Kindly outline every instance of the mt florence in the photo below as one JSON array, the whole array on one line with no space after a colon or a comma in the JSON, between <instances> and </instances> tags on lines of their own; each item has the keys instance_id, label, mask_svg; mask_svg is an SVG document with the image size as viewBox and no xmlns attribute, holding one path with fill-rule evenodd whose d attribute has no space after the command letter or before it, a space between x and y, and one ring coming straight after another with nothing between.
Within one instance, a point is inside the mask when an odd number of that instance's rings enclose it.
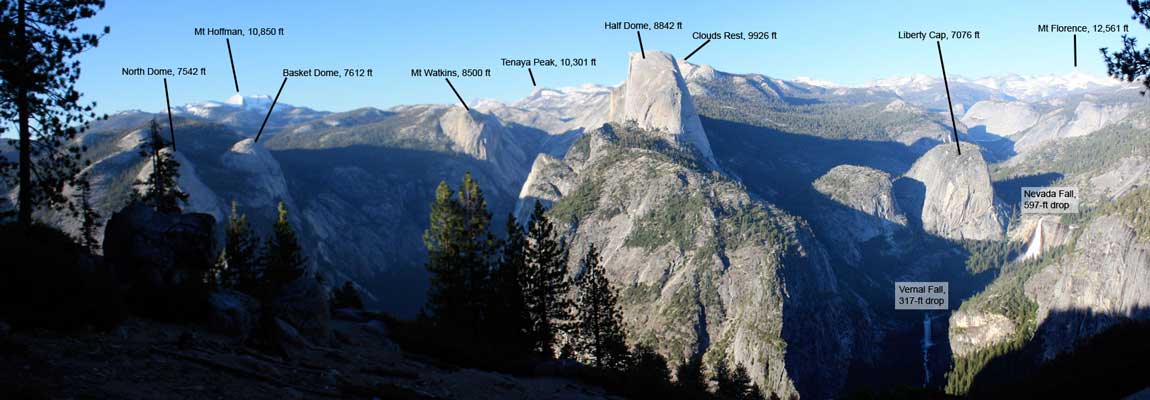
<instances>
[{"instance_id":1,"label":"mt florence","mask_svg":"<svg viewBox=\"0 0 1150 400\"><path fill-rule=\"evenodd\" d=\"M372 306L404 318L415 318L425 301L428 280L423 236L439 182L455 183L468 171L479 184L499 228L510 214L525 223L537 201L545 206L572 252L568 262L575 276L590 244L600 250L609 283L617 289L628 341L649 346L678 366L699 355L709 362L745 367L755 385L780 397L827 398L871 387L960 384L950 365L1026 336L1040 347L1042 360L1051 360L1125 319L1150 319L1150 247L1145 238L1144 204L1131 211L1129 199L1146 198L1150 177L1150 105L1136 86L1078 72L1057 76L1007 76L950 80L960 145L954 144L943 80L919 74L848 87L809 78L784 80L756 74L733 74L679 60L664 52L631 53L626 81L615 87L538 88L518 102L473 101L471 111L457 105L424 104L330 112L278 103L258 143L253 140L271 104L270 96L235 97L173 107L180 188L191 196L186 208L225 221L233 203L259 230L272 225L279 201L286 204L311 268L334 282L354 281ZM167 115L125 110L97 123L75 141L86 146L96 211L107 218L127 204L133 181L146 179L152 167L140 157L148 122ZM1083 218L1022 215L1017 208L1022 186L1076 186L1081 192ZM954 314L894 312L893 281L949 281ZM70 219L45 211L41 217L74 234L80 227ZM980 267L988 248L1004 248L1003 263Z\"/></svg>"}]
</instances>

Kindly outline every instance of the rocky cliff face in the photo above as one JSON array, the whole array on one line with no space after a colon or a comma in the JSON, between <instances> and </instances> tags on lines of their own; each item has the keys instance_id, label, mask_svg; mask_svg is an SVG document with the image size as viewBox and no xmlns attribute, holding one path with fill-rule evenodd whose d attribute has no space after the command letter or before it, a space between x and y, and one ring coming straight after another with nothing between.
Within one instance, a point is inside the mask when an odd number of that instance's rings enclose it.
<instances>
[{"instance_id":1,"label":"rocky cliff face","mask_svg":"<svg viewBox=\"0 0 1150 400\"><path fill-rule=\"evenodd\" d=\"M1125 319L1150 319L1150 244L1147 240L1145 220L1139 217L1145 206L1146 191L1144 189L1086 216L1082 225L1069 226L1058 223L1058 219L1050 216L1032 219L1021 224L1018 235L1029 231L1032 239L1026 254L983 292L968 301L951 317L950 340L953 353L961 357L1001 342L1025 337L1032 332L1045 360L1072 349L1083 340L1099 333ZM1062 248L1054 253L1048 247L1039 256L1027 257L1035 248L1049 243L1037 243L1034 238L1047 235Z\"/></svg>"},{"instance_id":2,"label":"rocky cliff face","mask_svg":"<svg viewBox=\"0 0 1150 400\"><path fill-rule=\"evenodd\" d=\"M974 104L961 118L961 122L969 128L980 128L987 133L1002 136L1010 136L1023 131L1033 126L1038 122L1040 114L1032 105L1024 102L1012 101L986 100Z\"/></svg>"},{"instance_id":3,"label":"rocky cliff face","mask_svg":"<svg viewBox=\"0 0 1150 400\"><path fill-rule=\"evenodd\" d=\"M824 251L805 222L747 193L741 184L713 169L709 146L673 58L663 53L647 52L647 60L632 54L629 79L612 97L613 122L577 140L562 159L538 156L521 192L518 207L522 218L535 200L551 205L550 215L560 222L572 247L572 268L591 243L600 248L610 281L618 288L629 340L649 344L677 363L698 352L709 361L744 366L759 385L786 398L793 393L814 398L832 397L843 386L856 338L852 317L845 312L844 299L852 297L842 289Z\"/></svg>"},{"instance_id":4,"label":"rocky cliff face","mask_svg":"<svg viewBox=\"0 0 1150 400\"><path fill-rule=\"evenodd\" d=\"M610 110L611 120L620 123L634 121L643 130L658 131L663 139L675 146L683 146L699 152L703 162L712 167L716 167L713 154L699 118L686 83L683 78L674 57L667 53L651 51L644 56L639 53L631 53L627 80L611 95Z\"/></svg>"},{"instance_id":5,"label":"rocky cliff face","mask_svg":"<svg viewBox=\"0 0 1150 400\"><path fill-rule=\"evenodd\" d=\"M1141 107L1123 119L1106 125L1098 130L1082 136L1054 140L1000 164L997 172L1005 177L1046 176L1058 177L1061 186L1079 187L1080 204L1089 208L1100 206L1150 184L1150 157L1144 150L1150 142L1150 136L1145 134L1150 127L1150 115L1145 107L1145 99L1139 99Z\"/></svg>"},{"instance_id":6,"label":"rocky cliff face","mask_svg":"<svg viewBox=\"0 0 1150 400\"><path fill-rule=\"evenodd\" d=\"M248 207L258 209L262 208L273 209L278 201L285 201L290 208L294 209L294 203L288 191L286 179L278 162L264 146L255 142L250 137L235 143L228 152L222 155L221 163L230 169L243 180L243 185L248 188L248 195L236 200Z\"/></svg>"},{"instance_id":7,"label":"rocky cliff face","mask_svg":"<svg viewBox=\"0 0 1150 400\"><path fill-rule=\"evenodd\" d=\"M1078 137L1090 134L1110 124L1123 119L1136 109L1141 104L1122 102L1097 102L1087 98L1074 103L1064 104L1042 115L1030 129L1026 131L1024 135L1017 139L1015 146L1019 153L1023 153L1059 139Z\"/></svg>"},{"instance_id":8,"label":"rocky cliff face","mask_svg":"<svg viewBox=\"0 0 1150 400\"><path fill-rule=\"evenodd\" d=\"M1015 322L1001 314L991 312L959 310L950 315L948 336L952 354L956 357L966 357L977 351L1011 339L1017 332L1018 328Z\"/></svg>"},{"instance_id":9,"label":"rocky cliff face","mask_svg":"<svg viewBox=\"0 0 1150 400\"><path fill-rule=\"evenodd\" d=\"M831 245L849 262L856 265L862 260L857 245L880 236L890 241L895 231L906 227L907 219L897 204L892 189L892 182L889 174L872 168L852 165L841 165L832 169L814 182L812 186L820 193L829 198L832 202L811 215L829 237Z\"/></svg>"},{"instance_id":10,"label":"rocky cliff face","mask_svg":"<svg viewBox=\"0 0 1150 400\"><path fill-rule=\"evenodd\" d=\"M514 144L511 135L499 120L492 115L471 111L467 111L457 107L452 107L444 112L438 119L439 129L451 142L452 150L489 163L492 167L492 174L499 180L498 184L504 187L517 186L521 181L526 170L528 160L523 148Z\"/></svg>"},{"instance_id":11,"label":"rocky cliff face","mask_svg":"<svg viewBox=\"0 0 1150 400\"><path fill-rule=\"evenodd\" d=\"M534 202L540 202L548 209L566 193L571 193L577 180L573 169L565 160L556 158L542 153L537 157L527 178L519 194L519 199L513 212L518 221L528 221L534 206ZM584 139L582 143L589 143L590 139Z\"/></svg>"},{"instance_id":12,"label":"rocky cliff face","mask_svg":"<svg viewBox=\"0 0 1150 400\"><path fill-rule=\"evenodd\" d=\"M1119 159L1112 167L1095 175L1085 174L1070 180L1083 187L1083 201L1088 204L1108 201L1126 194L1140 187L1150 185L1150 156L1142 155L1136 155Z\"/></svg>"},{"instance_id":13,"label":"rocky cliff face","mask_svg":"<svg viewBox=\"0 0 1150 400\"><path fill-rule=\"evenodd\" d=\"M406 317L413 316L422 306L427 279L423 264L426 253L421 240L436 185L443 180L455 185L469 171L481 185L497 219L510 213L541 142L529 136L534 133L547 137L547 133L516 125L506 125L490 114L465 110L459 106L416 105L398 107L385 111L361 110L327 117L322 122L290 128L268 140L267 145L283 169L291 195L299 205L303 222L300 226L309 231L306 242L315 244L315 261L326 270L338 273L337 280L351 279L388 301L383 308Z\"/></svg>"},{"instance_id":14,"label":"rocky cliff face","mask_svg":"<svg viewBox=\"0 0 1150 400\"><path fill-rule=\"evenodd\" d=\"M958 155L954 143L938 145L918 159L903 178L909 180L901 184L912 194L910 198L921 199L921 212L919 216L923 230L947 238L984 240L1000 238L1003 232L1003 217L996 202L987 165L978 147L972 144L962 143L962 156ZM921 193L921 197L915 196L915 192Z\"/></svg>"},{"instance_id":15,"label":"rocky cliff face","mask_svg":"<svg viewBox=\"0 0 1150 400\"><path fill-rule=\"evenodd\" d=\"M1003 100L987 100L976 103L961 117L961 121L979 140L993 140L1007 137L1013 143L1011 156L1027 154L1050 145L1058 145L1069 138L1086 136L1126 119L1145 106L1144 99L1136 95L1136 89L1100 89L1086 93L1067 94L1033 101ZM1018 157L1010 163L1020 162L1024 157Z\"/></svg>"},{"instance_id":16,"label":"rocky cliff face","mask_svg":"<svg viewBox=\"0 0 1150 400\"><path fill-rule=\"evenodd\" d=\"M601 249L610 280L618 288L630 341L651 344L677 363L697 352L705 353L710 360L745 366L760 386L785 396L797 392L816 398L831 396L843 384L855 337L841 303L836 276L829 266L826 254L803 222L749 196L738 183L713 172L691 168L658 151L624 145L638 140L627 135L659 135L655 132L628 130L618 125L608 125L578 141L562 161L540 157L521 195L520 209L539 199L555 202L550 214L563 224L572 247L572 267L591 243Z\"/></svg>"},{"instance_id":17,"label":"rocky cliff face","mask_svg":"<svg viewBox=\"0 0 1150 400\"><path fill-rule=\"evenodd\" d=\"M1036 274L1025 285L1026 294L1038 304L1037 319L1043 329L1038 333L1043 338L1044 357L1048 359L1060 353L1073 349L1078 340L1098 333L1123 318L1150 319L1150 243L1140 240L1127 219L1117 215L1105 215L1087 224L1075 242L1073 251Z\"/></svg>"},{"instance_id":18,"label":"rocky cliff face","mask_svg":"<svg viewBox=\"0 0 1150 400\"><path fill-rule=\"evenodd\" d=\"M187 203L181 203L181 207L188 212L204 213L212 216L218 221L223 220L224 214L219 204L217 195L203 182L197 171L196 167L184 154L174 151L170 147L161 150L162 153L171 154L172 158L180 163L179 174L177 184L181 190L188 194L188 199ZM135 179L138 182L146 182L151 174L153 165L145 161Z\"/></svg>"},{"instance_id":19,"label":"rocky cliff face","mask_svg":"<svg viewBox=\"0 0 1150 400\"><path fill-rule=\"evenodd\" d=\"M273 151L294 150L324 150L350 148L427 152L429 157L444 154L476 161L484 165L486 176L495 180L491 183L504 188L513 187L517 189L528 172L534 153L529 157L528 152L537 149L525 142L493 115L477 111L469 111L457 106L427 105L398 106L386 112L373 112L369 109L327 116L323 121L288 127L281 133L268 140L267 147Z\"/></svg>"}]
</instances>

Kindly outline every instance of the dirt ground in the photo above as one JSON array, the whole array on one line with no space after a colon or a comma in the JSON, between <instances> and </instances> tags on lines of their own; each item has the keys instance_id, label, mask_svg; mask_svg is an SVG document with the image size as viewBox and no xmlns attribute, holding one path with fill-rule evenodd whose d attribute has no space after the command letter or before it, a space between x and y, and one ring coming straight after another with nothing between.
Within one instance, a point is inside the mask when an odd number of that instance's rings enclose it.
<instances>
[{"instance_id":1,"label":"dirt ground","mask_svg":"<svg viewBox=\"0 0 1150 400\"><path fill-rule=\"evenodd\" d=\"M600 388L561 378L519 377L477 370L454 368L417 355L406 353L387 338L386 329L378 322L332 321L337 343L332 347L310 347L294 351L288 356L272 356L237 344L235 338L210 334L205 328L133 319L108 332L83 332L23 331L0 340L0 398L93 399L307 399L338 398L391 399L582 399L610 397Z\"/></svg>"}]
</instances>

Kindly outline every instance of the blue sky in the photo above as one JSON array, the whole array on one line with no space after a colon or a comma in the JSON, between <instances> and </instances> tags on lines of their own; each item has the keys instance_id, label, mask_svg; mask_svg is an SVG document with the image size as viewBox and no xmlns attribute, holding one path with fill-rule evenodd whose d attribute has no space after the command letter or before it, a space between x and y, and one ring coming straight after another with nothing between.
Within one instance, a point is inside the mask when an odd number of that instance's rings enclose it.
<instances>
[{"instance_id":1,"label":"blue sky","mask_svg":"<svg viewBox=\"0 0 1150 400\"><path fill-rule=\"evenodd\" d=\"M105 112L132 109L159 111L164 107L162 78L121 76L121 67L205 67L208 76L168 78L173 104L224 99L235 94L224 37L194 37L193 27L284 27L284 37L233 37L231 41L242 95L276 94L283 68L373 68L373 79L290 78L279 101L337 112L367 106L384 108L400 104L456 102L443 79L409 78L410 68L492 68L494 77L452 79L465 99L491 98L513 102L533 90L526 70L499 66L499 58L597 58L597 67L583 69L533 68L540 87L574 86L586 83L614 85L625 79L627 52L639 50L633 31L604 31L603 21L683 21L683 31L649 31L642 33L647 50L664 50L682 58L702 42L691 38L691 32L777 30L778 41L713 41L690 60L730 72L753 72L786 79L802 76L848 84L916 73L940 75L934 42L897 40L898 30L979 30L983 39L943 42L948 74L975 77L1010 73L1031 74L1067 73L1073 71L1070 34L1036 33L1037 24L1131 24L1131 31L1141 38L1145 30L1129 19L1129 9L1122 0L997 1L719 1L458 1L143 1L109 0L106 9L83 25L91 31L108 24L112 28L99 47L82 55L83 73L79 88ZM1088 73L1105 74L1097 48L1120 44L1119 35L1079 34L1079 68Z\"/></svg>"}]
</instances>

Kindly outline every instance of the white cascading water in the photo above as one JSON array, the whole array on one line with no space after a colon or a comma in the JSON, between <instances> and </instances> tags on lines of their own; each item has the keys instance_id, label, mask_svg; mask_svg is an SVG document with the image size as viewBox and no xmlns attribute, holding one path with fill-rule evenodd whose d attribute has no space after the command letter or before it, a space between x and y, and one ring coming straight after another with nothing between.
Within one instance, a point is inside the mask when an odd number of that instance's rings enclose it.
<instances>
[{"instance_id":1,"label":"white cascading water","mask_svg":"<svg viewBox=\"0 0 1150 400\"><path fill-rule=\"evenodd\" d=\"M934 317L928 312L924 312L923 325L923 338L921 344L923 369L924 373L924 387L929 386L931 375L929 365L929 353L930 349L934 344L931 338L931 324Z\"/></svg>"},{"instance_id":2,"label":"white cascading water","mask_svg":"<svg viewBox=\"0 0 1150 400\"><path fill-rule=\"evenodd\" d=\"M1036 259L1041 256L1044 243L1043 230L1043 226L1044 218L1040 218L1036 228L1027 246L1027 249L1023 257L1024 260Z\"/></svg>"}]
</instances>

